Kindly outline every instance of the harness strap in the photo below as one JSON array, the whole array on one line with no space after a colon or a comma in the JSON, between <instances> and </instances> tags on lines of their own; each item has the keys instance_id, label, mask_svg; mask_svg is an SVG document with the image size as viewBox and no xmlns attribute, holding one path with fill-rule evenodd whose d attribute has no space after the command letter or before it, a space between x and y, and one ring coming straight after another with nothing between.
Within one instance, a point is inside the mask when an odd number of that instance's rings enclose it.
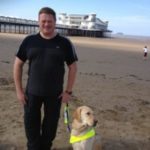
<instances>
[{"instance_id":1,"label":"harness strap","mask_svg":"<svg viewBox=\"0 0 150 150\"><path fill-rule=\"evenodd\" d=\"M70 126L69 123L70 122L69 117L69 106L67 102L64 108L64 122L67 126L68 131L71 132Z\"/></svg>"},{"instance_id":2,"label":"harness strap","mask_svg":"<svg viewBox=\"0 0 150 150\"><path fill-rule=\"evenodd\" d=\"M95 136L95 131L93 127L92 129L88 131L83 135L77 136L71 135L70 140L70 142L71 144L85 140L86 140Z\"/></svg>"}]
</instances>

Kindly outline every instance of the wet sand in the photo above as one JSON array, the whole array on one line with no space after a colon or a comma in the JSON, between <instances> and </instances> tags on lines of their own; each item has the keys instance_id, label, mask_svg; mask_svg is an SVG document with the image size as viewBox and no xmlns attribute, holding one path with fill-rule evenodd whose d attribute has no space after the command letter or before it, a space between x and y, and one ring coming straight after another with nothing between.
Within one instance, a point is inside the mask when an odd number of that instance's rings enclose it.
<instances>
[{"instance_id":1,"label":"wet sand","mask_svg":"<svg viewBox=\"0 0 150 150\"><path fill-rule=\"evenodd\" d=\"M74 97L70 104L70 115L75 108L81 105L88 105L94 109L98 122L96 129L97 133L101 135L103 143L103 150L146 150L150 149L150 91L149 93L150 85L150 54L147 60L143 60L143 48L146 44L150 48L150 39L136 39L100 38L73 37L69 37L74 44L79 58L77 79L74 88ZM16 147L20 150L26 150L26 141L23 124L23 108L16 98L15 90L12 75L12 71L15 52L17 51L18 47L25 35L4 34L0 33L0 115L0 150L12 150ZM62 111L58 129L57 136L54 142L54 147L58 148L58 150L67 150L72 148L68 141L69 137L69 133L66 131L66 127L63 122L63 113ZM25 67L23 80L25 85L27 74L27 64Z\"/></svg>"}]
</instances>

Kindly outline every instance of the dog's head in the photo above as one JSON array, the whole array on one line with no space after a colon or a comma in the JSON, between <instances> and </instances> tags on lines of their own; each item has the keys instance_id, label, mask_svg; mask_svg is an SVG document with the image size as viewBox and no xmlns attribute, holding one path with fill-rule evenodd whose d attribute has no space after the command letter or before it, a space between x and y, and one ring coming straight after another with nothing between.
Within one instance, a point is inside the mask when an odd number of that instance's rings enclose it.
<instances>
[{"instance_id":1,"label":"dog's head","mask_svg":"<svg viewBox=\"0 0 150 150\"><path fill-rule=\"evenodd\" d=\"M97 120L95 119L93 110L89 107L87 106L80 106L82 107L78 107L75 111L73 117L75 119L79 122L80 122L84 125L89 126L93 127L91 126L96 126L97 122Z\"/></svg>"}]
</instances>

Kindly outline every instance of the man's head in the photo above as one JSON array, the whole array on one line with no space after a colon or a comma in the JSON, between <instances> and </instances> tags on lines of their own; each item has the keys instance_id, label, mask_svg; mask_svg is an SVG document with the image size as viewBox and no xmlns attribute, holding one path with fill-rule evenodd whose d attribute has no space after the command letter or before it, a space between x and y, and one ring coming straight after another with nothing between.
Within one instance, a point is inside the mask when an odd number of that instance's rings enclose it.
<instances>
[{"instance_id":1,"label":"man's head","mask_svg":"<svg viewBox=\"0 0 150 150\"><path fill-rule=\"evenodd\" d=\"M45 14L52 15L53 16L55 21L56 21L56 15L55 11L51 8L47 7L42 7L44 8L41 8L39 12L39 16L44 13Z\"/></svg>"},{"instance_id":2,"label":"man's head","mask_svg":"<svg viewBox=\"0 0 150 150\"><path fill-rule=\"evenodd\" d=\"M44 7L40 9L38 16L39 24L40 32L45 36L50 36L54 34L55 27L56 21L56 14L54 10L48 7Z\"/></svg>"}]
</instances>

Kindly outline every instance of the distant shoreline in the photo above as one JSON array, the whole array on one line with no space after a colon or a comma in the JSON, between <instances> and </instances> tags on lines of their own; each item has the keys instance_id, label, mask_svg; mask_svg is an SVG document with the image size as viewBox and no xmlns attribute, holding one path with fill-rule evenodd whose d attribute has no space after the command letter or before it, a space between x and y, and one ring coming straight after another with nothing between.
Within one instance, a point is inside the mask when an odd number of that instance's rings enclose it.
<instances>
[{"instance_id":1,"label":"distant shoreline","mask_svg":"<svg viewBox=\"0 0 150 150\"><path fill-rule=\"evenodd\" d=\"M148 40L149 39L150 41L150 36L136 35L127 35L123 34L123 35L116 34L112 34L111 33L112 37L117 38L125 38L138 39Z\"/></svg>"},{"instance_id":2,"label":"distant shoreline","mask_svg":"<svg viewBox=\"0 0 150 150\"><path fill-rule=\"evenodd\" d=\"M97 38L91 37L73 36L65 36L67 37L75 44L80 44L81 46L88 47L96 47L103 46L105 48L114 48L119 50L121 48L122 50L129 51L139 51L140 48L141 50L143 46L144 48L144 45L148 45L146 46L150 47L149 42L150 44L150 37L136 36L126 36L106 38ZM5 33L0 33L0 38L3 38L7 39L11 38L20 40L23 39L30 34L23 34Z\"/></svg>"},{"instance_id":3,"label":"distant shoreline","mask_svg":"<svg viewBox=\"0 0 150 150\"><path fill-rule=\"evenodd\" d=\"M136 35L128 35L122 34L124 35L116 34L111 34L110 37L84 37L82 38L87 38L102 39L109 39L114 38L129 39L136 39L139 40L137 39L142 40L150 40L150 36ZM0 32L0 35L14 36L18 35L19 36L26 36L31 34L26 34L12 33L8 33ZM68 36L71 37L76 37L77 38L78 37L79 38L83 36Z\"/></svg>"}]
</instances>

